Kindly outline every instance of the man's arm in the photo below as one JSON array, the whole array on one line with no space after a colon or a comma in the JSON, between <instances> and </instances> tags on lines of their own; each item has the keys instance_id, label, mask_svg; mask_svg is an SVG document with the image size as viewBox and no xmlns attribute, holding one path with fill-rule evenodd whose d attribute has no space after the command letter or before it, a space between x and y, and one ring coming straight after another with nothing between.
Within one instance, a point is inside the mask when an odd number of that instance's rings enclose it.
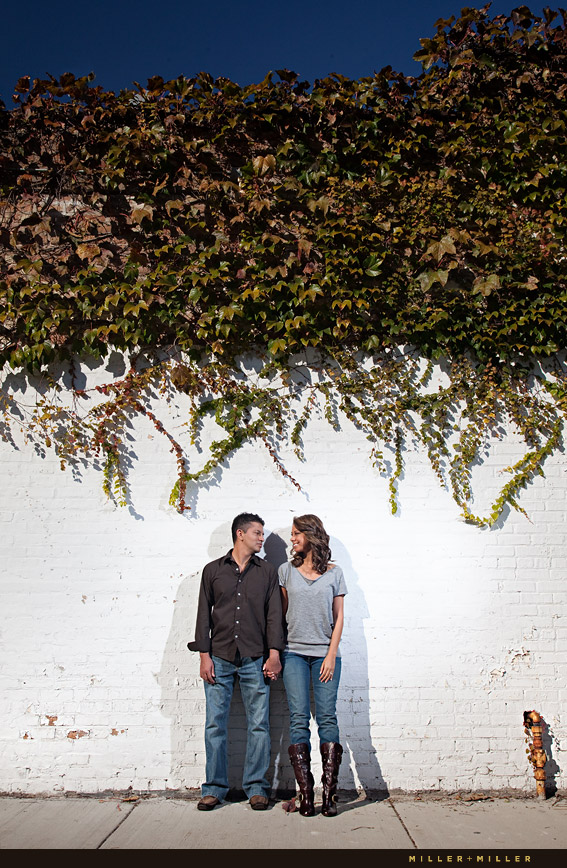
<instances>
[{"instance_id":1,"label":"man's arm","mask_svg":"<svg viewBox=\"0 0 567 868\"><path fill-rule=\"evenodd\" d=\"M211 613L213 604L211 582L209 573L206 566L202 575L199 596L194 641L186 643L189 650L204 653L210 656L211 648Z\"/></svg>"},{"instance_id":2,"label":"man's arm","mask_svg":"<svg viewBox=\"0 0 567 868\"><path fill-rule=\"evenodd\" d=\"M282 669L280 658L280 652L284 647L283 618L280 588L277 574L274 569L270 577L270 583L266 606L266 639L269 650L269 655L263 667L265 674L273 680L277 679Z\"/></svg>"}]
</instances>

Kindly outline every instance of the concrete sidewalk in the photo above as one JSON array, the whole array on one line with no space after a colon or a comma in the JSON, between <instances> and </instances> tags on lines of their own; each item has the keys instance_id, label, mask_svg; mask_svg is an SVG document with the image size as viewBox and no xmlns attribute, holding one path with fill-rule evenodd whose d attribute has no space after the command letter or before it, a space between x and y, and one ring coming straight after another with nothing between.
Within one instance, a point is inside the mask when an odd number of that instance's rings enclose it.
<instances>
[{"instance_id":1,"label":"concrete sidewalk","mask_svg":"<svg viewBox=\"0 0 567 868\"><path fill-rule=\"evenodd\" d=\"M495 798L491 799L415 796L392 796L381 801L362 798L339 800L339 812L337 818L325 818L318 812L314 818L302 818L299 813L285 814L280 801L272 802L267 812L253 812L246 802L228 802L211 812L198 812L196 800L155 796L138 798L134 801L120 796L77 798L0 798L0 849L100 849L104 850L173 849L233 849L300 850L379 849L400 851L396 860L408 865L432 861L439 862L462 861L449 858L449 851L496 851L500 856L471 861L512 862L519 864L553 864L567 846L567 798L553 797L544 802L533 799ZM423 856L424 852L437 853L436 857ZM536 858L547 853L545 862ZM526 851L536 856L524 858Z\"/></svg>"}]
</instances>

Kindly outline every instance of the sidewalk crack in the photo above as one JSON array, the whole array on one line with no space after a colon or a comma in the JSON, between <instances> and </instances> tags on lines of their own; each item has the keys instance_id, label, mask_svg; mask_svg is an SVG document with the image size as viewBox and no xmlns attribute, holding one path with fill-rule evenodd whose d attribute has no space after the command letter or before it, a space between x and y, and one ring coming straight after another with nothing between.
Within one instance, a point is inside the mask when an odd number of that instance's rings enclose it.
<instances>
[{"instance_id":1,"label":"sidewalk crack","mask_svg":"<svg viewBox=\"0 0 567 868\"><path fill-rule=\"evenodd\" d=\"M391 798L388 800L390 804L400 823L408 836L410 840L413 845L414 849L419 849L416 843L403 820L396 808L394 803Z\"/></svg>"},{"instance_id":2,"label":"sidewalk crack","mask_svg":"<svg viewBox=\"0 0 567 868\"><path fill-rule=\"evenodd\" d=\"M101 849L104 844L120 827L133 812L139 803L135 803L137 804L130 806L130 810L121 819L117 824L104 838L95 849Z\"/></svg>"}]
</instances>

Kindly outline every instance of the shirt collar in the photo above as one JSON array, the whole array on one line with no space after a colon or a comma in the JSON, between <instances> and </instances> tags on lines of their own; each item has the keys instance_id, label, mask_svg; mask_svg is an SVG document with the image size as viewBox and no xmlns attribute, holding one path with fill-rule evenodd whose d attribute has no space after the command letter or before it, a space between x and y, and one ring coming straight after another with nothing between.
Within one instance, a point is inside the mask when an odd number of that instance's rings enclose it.
<instances>
[{"instance_id":1,"label":"shirt collar","mask_svg":"<svg viewBox=\"0 0 567 868\"><path fill-rule=\"evenodd\" d=\"M232 555L232 549L227 552L224 558L224 563L236 563ZM256 554L252 554L249 560L249 564L259 565L260 560Z\"/></svg>"}]
</instances>

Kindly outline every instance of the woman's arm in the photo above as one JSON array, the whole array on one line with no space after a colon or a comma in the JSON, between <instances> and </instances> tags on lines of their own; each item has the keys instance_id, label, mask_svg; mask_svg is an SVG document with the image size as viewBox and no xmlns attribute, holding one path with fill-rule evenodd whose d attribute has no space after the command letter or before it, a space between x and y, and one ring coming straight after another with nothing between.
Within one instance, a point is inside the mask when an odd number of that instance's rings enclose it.
<instances>
[{"instance_id":1,"label":"woman's arm","mask_svg":"<svg viewBox=\"0 0 567 868\"><path fill-rule=\"evenodd\" d=\"M332 680L335 667L335 663L344 623L344 595L333 597L333 602L332 606L334 625L328 651L321 666L319 680L325 682Z\"/></svg>"}]
</instances>

